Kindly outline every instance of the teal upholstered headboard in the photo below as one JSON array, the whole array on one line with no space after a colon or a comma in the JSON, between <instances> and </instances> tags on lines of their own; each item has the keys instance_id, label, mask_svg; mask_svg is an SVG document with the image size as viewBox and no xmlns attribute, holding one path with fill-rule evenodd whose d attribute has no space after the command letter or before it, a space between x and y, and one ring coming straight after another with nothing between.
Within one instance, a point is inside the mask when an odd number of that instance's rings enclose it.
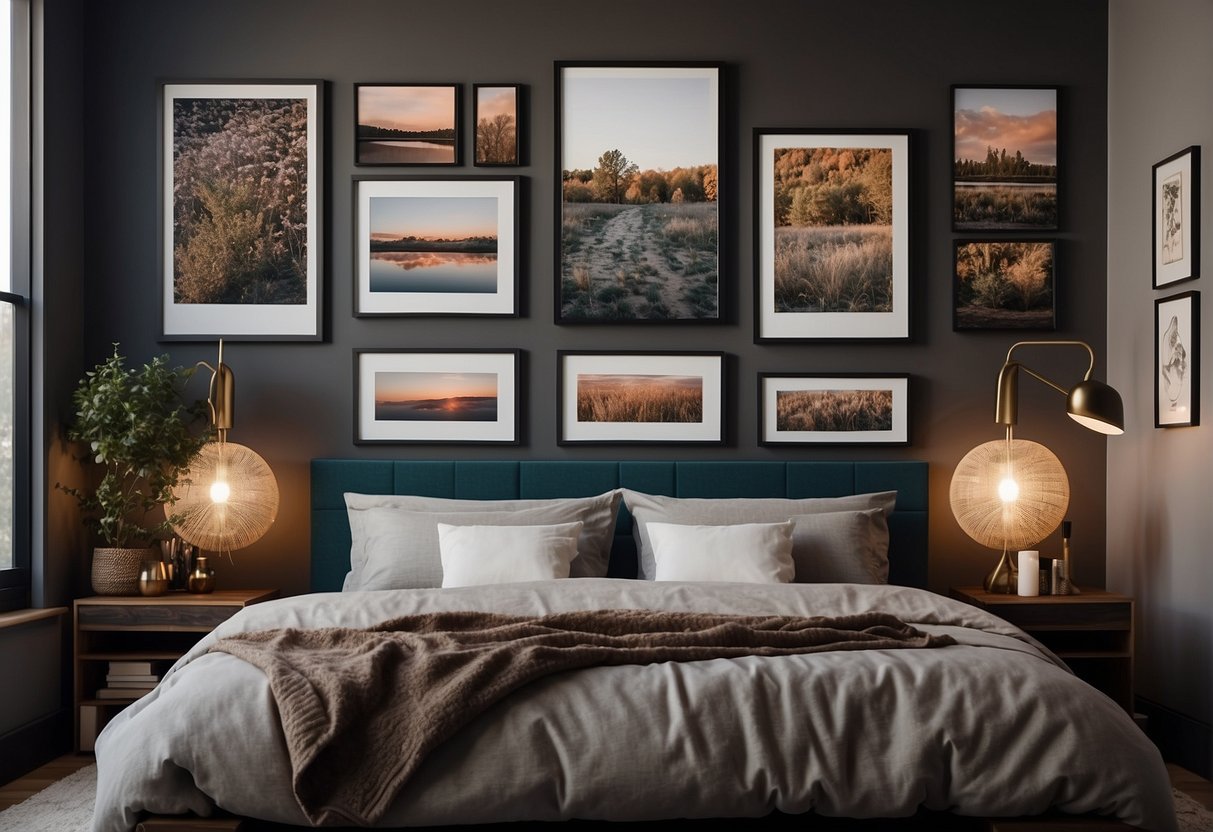
<instances>
[{"instance_id":1,"label":"teal upholstered headboard","mask_svg":"<svg viewBox=\"0 0 1213 832\"><path fill-rule=\"evenodd\" d=\"M590 496L618 487L680 497L830 497L890 490L899 492L895 509L890 518L890 583L925 588L927 581L927 527L928 491L927 462L917 461L831 462L703 461L455 461L316 459L311 464L311 586L314 591L339 591L349 568L350 534L343 493L406 494L465 499L529 499ZM611 577L635 577L637 569L630 514L624 508L620 513L610 564Z\"/></svg>"}]
</instances>

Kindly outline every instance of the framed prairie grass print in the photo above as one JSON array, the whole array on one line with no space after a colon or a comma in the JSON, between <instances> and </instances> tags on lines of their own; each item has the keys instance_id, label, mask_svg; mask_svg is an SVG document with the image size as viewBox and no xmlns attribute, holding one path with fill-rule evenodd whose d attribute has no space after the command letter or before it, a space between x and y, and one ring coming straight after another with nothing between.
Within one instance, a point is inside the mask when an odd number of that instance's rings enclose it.
<instances>
[{"instance_id":1,"label":"framed prairie grass print","mask_svg":"<svg viewBox=\"0 0 1213 832\"><path fill-rule=\"evenodd\" d=\"M959 239L954 241L953 299L953 330L1055 330L1055 243L1050 240L977 240Z\"/></svg>"},{"instance_id":2,"label":"framed prairie grass print","mask_svg":"<svg viewBox=\"0 0 1213 832\"><path fill-rule=\"evenodd\" d=\"M557 197L555 322L560 323L719 323L722 251L721 210L727 206L719 188L722 145L721 68L718 64L557 63L555 69Z\"/></svg>"},{"instance_id":3,"label":"framed prairie grass print","mask_svg":"<svg viewBox=\"0 0 1213 832\"><path fill-rule=\"evenodd\" d=\"M519 387L520 350L415 350L398 349L392 350L354 350L355 443L444 443L519 444L521 394Z\"/></svg>"},{"instance_id":4,"label":"framed prairie grass print","mask_svg":"<svg viewBox=\"0 0 1213 832\"><path fill-rule=\"evenodd\" d=\"M958 231L1027 231L1057 230L1059 226L1058 193L1058 88L1052 87L953 86L953 230Z\"/></svg>"},{"instance_id":5,"label":"framed prairie grass print","mask_svg":"<svg viewBox=\"0 0 1213 832\"><path fill-rule=\"evenodd\" d=\"M1199 277L1200 253L1200 146L1191 146L1153 165L1153 288L1159 288Z\"/></svg>"},{"instance_id":6,"label":"framed prairie grass print","mask_svg":"<svg viewBox=\"0 0 1213 832\"><path fill-rule=\"evenodd\" d=\"M355 228L354 309L357 316L390 315L516 315L519 280L519 178L502 176L474 178L413 177L382 178L356 177L354 181Z\"/></svg>"},{"instance_id":7,"label":"framed prairie grass print","mask_svg":"<svg viewBox=\"0 0 1213 832\"><path fill-rule=\"evenodd\" d=\"M558 444L690 444L719 445L724 443L724 353L714 352L580 352L557 352Z\"/></svg>"},{"instance_id":8,"label":"framed prairie grass print","mask_svg":"<svg viewBox=\"0 0 1213 832\"><path fill-rule=\"evenodd\" d=\"M473 151L474 165L479 166L518 166L523 164L522 129L523 86L519 84L474 84L473 89L474 122Z\"/></svg>"},{"instance_id":9,"label":"framed prairie grass print","mask_svg":"<svg viewBox=\"0 0 1213 832\"><path fill-rule=\"evenodd\" d=\"M162 297L161 340L320 340L322 319L321 248L323 83L312 81L252 81L248 82L170 82L161 84L160 162Z\"/></svg>"},{"instance_id":10,"label":"framed prairie grass print","mask_svg":"<svg viewBox=\"0 0 1213 832\"><path fill-rule=\"evenodd\" d=\"M1155 354L1155 428L1194 426L1199 424L1199 389L1200 323L1199 292L1190 291L1164 298L1156 299Z\"/></svg>"},{"instance_id":11,"label":"framed prairie grass print","mask_svg":"<svg viewBox=\"0 0 1213 832\"><path fill-rule=\"evenodd\" d=\"M790 374L760 373L758 381L760 424L759 444L765 446L791 444L909 445L908 404L908 375L832 374Z\"/></svg>"},{"instance_id":12,"label":"framed prairie grass print","mask_svg":"<svg viewBox=\"0 0 1213 832\"><path fill-rule=\"evenodd\" d=\"M898 131L805 131L755 129L756 188L755 341L764 342L863 339L905 340L909 338L910 198L910 133Z\"/></svg>"},{"instance_id":13,"label":"framed prairie grass print","mask_svg":"<svg viewBox=\"0 0 1213 832\"><path fill-rule=\"evenodd\" d=\"M428 166L460 164L459 118L461 84L355 84L355 164L382 166Z\"/></svg>"}]
</instances>

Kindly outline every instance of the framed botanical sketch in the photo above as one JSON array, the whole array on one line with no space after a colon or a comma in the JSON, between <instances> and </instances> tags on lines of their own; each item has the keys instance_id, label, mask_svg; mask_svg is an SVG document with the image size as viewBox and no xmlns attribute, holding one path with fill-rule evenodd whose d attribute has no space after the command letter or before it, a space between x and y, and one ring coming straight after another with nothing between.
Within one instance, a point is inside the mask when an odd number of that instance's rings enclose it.
<instances>
[{"instance_id":1,"label":"framed botanical sketch","mask_svg":"<svg viewBox=\"0 0 1213 832\"><path fill-rule=\"evenodd\" d=\"M557 356L558 444L686 444L719 445L724 443L724 354L719 352L583 352L559 351Z\"/></svg>"},{"instance_id":2,"label":"framed botanical sketch","mask_svg":"<svg viewBox=\"0 0 1213 832\"><path fill-rule=\"evenodd\" d=\"M956 239L954 244L953 295L953 330L1054 330L1056 325L1055 260L1055 242L1051 240L982 240Z\"/></svg>"},{"instance_id":3,"label":"framed botanical sketch","mask_svg":"<svg viewBox=\"0 0 1213 832\"><path fill-rule=\"evenodd\" d=\"M393 166L400 165L414 166L459 165L461 160L460 130L461 84L380 84L354 84L355 110L355 165Z\"/></svg>"},{"instance_id":4,"label":"framed botanical sketch","mask_svg":"<svg viewBox=\"0 0 1213 832\"><path fill-rule=\"evenodd\" d=\"M1153 249L1153 288L1159 288L1199 277L1200 255L1200 146L1191 146L1153 165L1152 235Z\"/></svg>"},{"instance_id":5,"label":"framed botanical sketch","mask_svg":"<svg viewBox=\"0 0 1213 832\"><path fill-rule=\"evenodd\" d=\"M1200 354L1199 333L1200 323L1199 292L1189 291L1165 298L1156 299L1155 344L1155 428L1199 425L1199 358Z\"/></svg>"},{"instance_id":6,"label":"framed botanical sketch","mask_svg":"<svg viewBox=\"0 0 1213 832\"><path fill-rule=\"evenodd\" d=\"M322 315L321 251L322 239L323 82L316 81L164 82L160 86L161 340L320 340Z\"/></svg>"},{"instance_id":7,"label":"framed botanical sketch","mask_svg":"<svg viewBox=\"0 0 1213 832\"><path fill-rule=\"evenodd\" d=\"M910 200L911 135L904 131L809 131L759 128L754 131L756 168L755 247L755 341L770 342L862 339L905 340L909 338Z\"/></svg>"},{"instance_id":8,"label":"framed botanical sketch","mask_svg":"<svg viewBox=\"0 0 1213 832\"><path fill-rule=\"evenodd\" d=\"M759 373L758 390L760 421L759 444L766 446L793 444L909 445L908 386L908 375L848 374L793 374Z\"/></svg>"},{"instance_id":9,"label":"framed botanical sketch","mask_svg":"<svg viewBox=\"0 0 1213 832\"><path fill-rule=\"evenodd\" d=\"M475 166L518 166L523 164L522 124L524 86L519 84L473 84L474 125L473 156Z\"/></svg>"},{"instance_id":10,"label":"framed botanical sketch","mask_svg":"<svg viewBox=\"0 0 1213 832\"><path fill-rule=\"evenodd\" d=\"M952 91L954 125L953 136L953 230L990 232L1058 230L1059 226L1058 191L1058 87L953 86Z\"/></svg>"},{"instance_id":11,"label":"framed botanical sketch","mask_svg":"<svg viewBox=\"0 0 1213 832\"><path fill-rule=\"evenodd\" d=\"M519 178L500 176L496 177L354 177L355 232L354 309L356 316L393 315L445 315L512 316L518 313L519 260Z\"/></svg>"},{"instance_id":12,"label":"framed botanical sketch","mask_svg":"<svg viewBox=\"0 0 1213 832\"><path fill-rule=\"evenodd\" d=\"M393 350L354 350L355 444L390 443L519 444L521 392L519 388L520 350Z\"/></svg>"},{"instance_id":13,"label":"framed botanical sketch","mask_svg":"<svg viewBox=\"0 0 1213 832\"><path fill-rule=\"evenodd\" d=\"M560 63L555 64L557 202L556 206L555 323L713 323L721 321L720 286L724 257L721 217L729 195L721 191L722 133L721 65L709 63Z\"/></svg>"}]
</instances>

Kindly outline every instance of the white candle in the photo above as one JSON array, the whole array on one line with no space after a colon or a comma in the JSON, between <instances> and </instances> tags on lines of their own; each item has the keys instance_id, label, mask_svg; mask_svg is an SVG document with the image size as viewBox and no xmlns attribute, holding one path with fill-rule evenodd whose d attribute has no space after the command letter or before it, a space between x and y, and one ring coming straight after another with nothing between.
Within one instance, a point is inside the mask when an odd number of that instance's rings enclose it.
<instances>
[{"instance_id":1,"label":"white candle","mask_svg":"<svg viewBox=\"0 0 1213 832\"><path fill-rule=\"evenodd\" d=\"M1018 596L1039 596L1039 550L1023 550L1018 552Z\"/></svg>"}]
</instances>

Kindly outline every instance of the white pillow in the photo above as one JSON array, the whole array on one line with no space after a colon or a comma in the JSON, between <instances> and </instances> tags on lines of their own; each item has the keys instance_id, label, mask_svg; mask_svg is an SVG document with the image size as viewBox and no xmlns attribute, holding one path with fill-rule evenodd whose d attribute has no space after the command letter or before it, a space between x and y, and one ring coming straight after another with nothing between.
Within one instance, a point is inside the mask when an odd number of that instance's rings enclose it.
<instances>
[{"instance_id":1,"label":"white pillow","mask_svg":"<svg viewBox=\"0 0 1213 832\"><path fill-rule=\"evenodd\" d=\"M787 521L780 523L761 523L730 525L688 525L654 522L647 523L655 560L655 581L722 581L760 583L787 583L793 578L792 542L793 522Z\"/></svg>"},{"instance_id":2,"label":"white pillow","mask_svg":"<svg viewBox=\"0 0 1213 832\"><path fill-rule=\"evenodd\" d=\"M437 526L443 575L442 588L568 578L572 561L577 555L577 544L584 523L577 522L552 525L509 526L459 526L440 522Z\"/></svg>"}]
</instances>

